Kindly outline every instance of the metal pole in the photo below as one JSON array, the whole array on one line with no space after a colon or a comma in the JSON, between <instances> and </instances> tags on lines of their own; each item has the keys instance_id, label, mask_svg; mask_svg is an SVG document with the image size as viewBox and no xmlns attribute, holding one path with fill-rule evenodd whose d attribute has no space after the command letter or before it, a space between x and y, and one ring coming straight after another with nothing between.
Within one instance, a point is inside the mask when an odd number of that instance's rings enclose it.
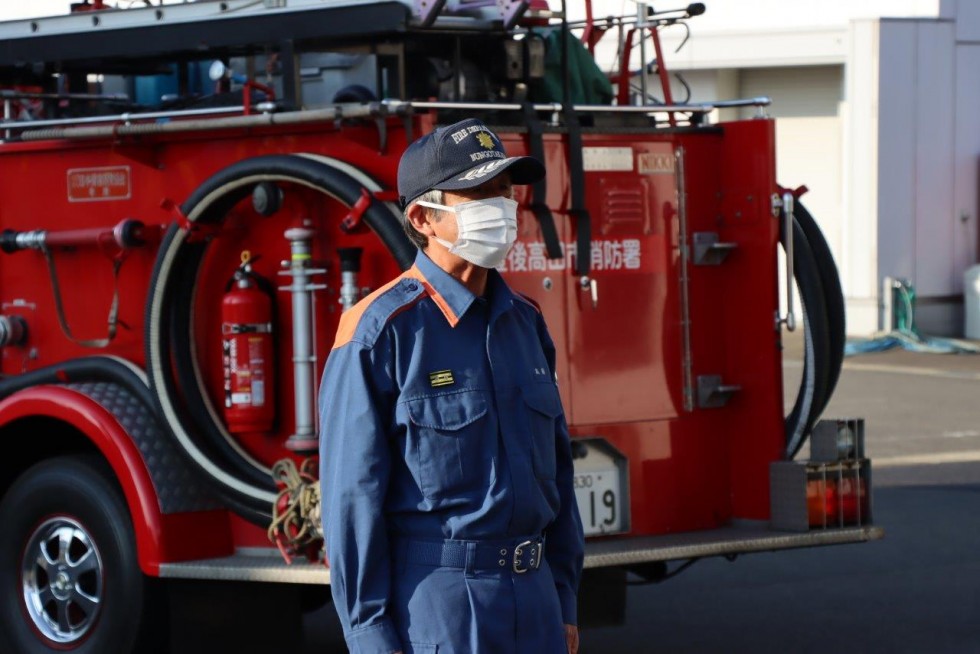
<instances>
[{"instance_id":1,"label":"metal pole","mask_svg":"<svg viewBox=\"0 0 980 654\"><path fill-rule=\"evenodd\" d=\"M313 352L312 297L313 291L325 287L311 283L311 276L325 271L311 268L311 241L314 231L303 227L287 229L284 235L290 243L291 257L288 270L281 273L292 277L292 283L283 289L291 292L292 300L294 389L295 432L286 440L286 449L302 453L315 452L318 448L318 441L314 423L314 403L315 387L314 376L315 356Z\"/></svg>"},{"instance_id":2,"label":"metal pole","mask_svg":"<svg viewBox=\"0 0 980 654\"><path fill-rule=\"evenodd\" d=\"M5 123L11 121L13 117L12 114L12 101L8 98L4 98L4 109L3 118ZM4 131L4 138L9 140L11 136L10 129Z\"/></svg>"},{"instance_id":3,"label":"metal pole","mask_svg":"<svg viewBox=\"0 0 980 654\"><path fill-rule=\"evenodd\" d=\"M648 27L647 16L647 4L640 2L637 5L637 28L639 32L640 56L641 61L640 74L641 96L640 106L647 105L648 94L646 75L647 64L645 40L645 33Z\"/></svg>"},{"instance_id":4,"label":"metal pole","mask_svg":"<svg viewBox=\"0 0 980 654\"><path fill-rule=\"evenodd\" d=\"M785 192L782 198L784 217L786 268L786 290L787 314L784 321L789 332L795 331L796 326L793 289L794 285L794 217L794 203L795 199L792 193Z\"/></svg>"}]
</instances>

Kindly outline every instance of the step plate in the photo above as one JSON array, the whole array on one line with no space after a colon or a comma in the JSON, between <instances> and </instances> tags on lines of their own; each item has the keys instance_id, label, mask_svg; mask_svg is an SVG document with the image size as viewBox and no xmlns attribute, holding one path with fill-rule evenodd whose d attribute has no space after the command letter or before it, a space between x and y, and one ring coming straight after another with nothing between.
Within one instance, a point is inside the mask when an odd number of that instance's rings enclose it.
<instances>
[{"instance_id":1,"label":"step plate","mask_svg":"<svg viewBox=\"0 0 980 654\"><path fill-rule=\"evenodd\" d=\"M656 561L666 561L811 547L865 542L882 538L885 532L881 527L869 526L802 532L777 532L762 526L735 526L710 530L658 536L614 539L588 542L586 547L585 568L621 566Z\"/></svg>"},{"instance_id":2,"label":"step plate","mask_svg":"<svg viewBox=\"0 0 980 654\"><path fill-rule=\"evenodd\" d=\"M626 537L587 541L586 545L585 568L624 566L655 561L666 561L865 542L881 539L884 535L883 527L873 526L820 530L799 533L774 531L762 526L749 525L669 535L630 538ZM329 584L330 570L321 563L310 563L304 559L288 564L275 549L242 552L233 556L189 562L160 564L160 578L204 579L283 583Z\"/></svg>"}]
</instances>

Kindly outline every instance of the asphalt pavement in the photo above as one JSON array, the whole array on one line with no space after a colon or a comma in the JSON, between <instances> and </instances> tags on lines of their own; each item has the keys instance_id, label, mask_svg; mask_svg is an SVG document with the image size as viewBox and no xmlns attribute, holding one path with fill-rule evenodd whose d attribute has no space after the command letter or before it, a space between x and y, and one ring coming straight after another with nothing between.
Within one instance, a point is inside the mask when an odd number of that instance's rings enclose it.
<instances>
[{"instance_id":1,"label":"asphalt pavement","mask_svg":"<svg viewBox=\"0 0 980 654\"><path fill-rule=\"evenodd\" d=\"M659 584L630 586L625 625L582 630L582 654L693 653L704 654L807 653L980 654L980 370L980 354L926 354L898 349L847 357L835 392L823 416L829 418L860 417L865 419L867 453L871 457L874 521L885 529L885 538L870 543L746 555L731 562L719 558L702 560L676 577ZM307 644L304 653L346 652L332 606L306 616ZM800 338L789 336L784 353L787 403L791 405L802 368Z\"/></svg>"},{"instance_id":2,"label":"asphalt pavement","mask_svg":"<svg viewBox=\"0 0 980 654\"><path fill-rule=\"evenodd\" d=\"M861 417L865 420L868 453L879 471L901 465L927 465L947 463L980 462L980 378L980 354L928 354L896 348L885 352L862 354L845 358L841 378L823 416L828 418ZM801 338L785 338L784 367L786 405L791 405L802 368ZM887 472L878 482L891 477Z\"/></svg>"}]
</instances>

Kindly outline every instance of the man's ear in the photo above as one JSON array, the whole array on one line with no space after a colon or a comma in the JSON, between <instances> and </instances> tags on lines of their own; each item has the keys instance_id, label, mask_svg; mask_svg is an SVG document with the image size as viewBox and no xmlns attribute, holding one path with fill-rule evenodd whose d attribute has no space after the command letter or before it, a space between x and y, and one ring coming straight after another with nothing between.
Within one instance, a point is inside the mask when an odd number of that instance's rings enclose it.
<instances>
[{"instance_id":1,"label":"man's ear","mask_svg":"<svg viewBox=\"0 0 980 654\"><path fill-rule=\"evenodd\" d=\"M426 236L434 236L434 232L427 218L428 212L427 208L423 207L416 203L409 206L406 215L408 221L418 232Z\"/></svg>"}]
</instances>

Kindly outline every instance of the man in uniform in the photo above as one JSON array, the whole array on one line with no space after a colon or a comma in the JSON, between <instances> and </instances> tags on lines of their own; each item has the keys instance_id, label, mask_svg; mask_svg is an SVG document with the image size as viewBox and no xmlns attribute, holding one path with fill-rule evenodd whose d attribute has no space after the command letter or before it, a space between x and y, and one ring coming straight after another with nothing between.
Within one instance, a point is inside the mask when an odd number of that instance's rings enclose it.
<instances>
[{"instance_id":1,"label":"man in uniform","mask_svg":"<svg viewBox=\"0 0 980 654\"><path fill-rule=\"evenodd\" d=\"M516 207L511 184L531 184L545 175L543 164L531 157L507 157L497 135L478 120L470 119L437 129L408 146L400 162L397 179L408 234L420 249L413 267L344 313L322 377L320 404L323 517L333 596L351 654L427 653L574 654L578 648L576 597L583 562L584 536L573 489L570 441L555 377L555 350L538 306L510 289L497 271L516 237Z\"/></svg>"}]
</instances>

